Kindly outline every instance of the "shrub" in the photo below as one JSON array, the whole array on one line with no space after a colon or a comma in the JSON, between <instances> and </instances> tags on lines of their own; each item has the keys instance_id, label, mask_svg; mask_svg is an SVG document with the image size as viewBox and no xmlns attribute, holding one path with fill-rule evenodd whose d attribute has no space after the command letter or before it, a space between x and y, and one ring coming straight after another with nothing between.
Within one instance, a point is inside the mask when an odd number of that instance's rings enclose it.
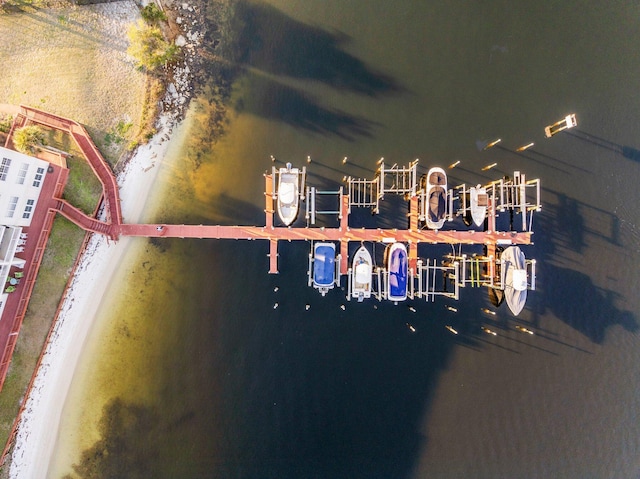
<instances>
[{"instance_id":1,"label":"shrub","mask_svg":"<svg viewBox=\"0 0 640 479\"><path fill-rule=\"evenodd\" d=\"M159 21L166 21L167 19L165 14L159 7L155 2L151 2L142 9L141 14L142 18L148 23L153 24L157 23Z\"/></svg>"},{"instance_id":2,"label":"shrub","mask_svg":"<svg viewBox=\"0 0 640 479\"><path fill-rule=\"evenodd\" d=\"M127 51L129 55L135 58L139 66L148 70L154 70L163 65L175 59L179 53L179 49L176 45L165 40L160 29L158 27L146 24L142 21L138 21L137 23L131 26L127 34L130 41L130 45Z\"/></svg>"},{"instance_id":3,"label":"shrub","mask_svg":"<svg viewBox=\"0 0 640 479\"><path fill-rule=\"evenodd\" d=\"M38 151L45 143L45 134L39 126L33 125L28 125L16 130L14 134L13 140L15 148L20 152L27 154L32 154Z\"/></svg>"}]
</instances>

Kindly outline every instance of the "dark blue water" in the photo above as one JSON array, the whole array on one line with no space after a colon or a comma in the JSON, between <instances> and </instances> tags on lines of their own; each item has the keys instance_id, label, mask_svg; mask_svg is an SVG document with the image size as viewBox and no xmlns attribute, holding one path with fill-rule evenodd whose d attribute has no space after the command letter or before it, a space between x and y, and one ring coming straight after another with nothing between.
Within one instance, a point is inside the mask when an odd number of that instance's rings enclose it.
<instances>
[{"instance_id":1,"label":"dark blue water","mask_svg":"<svg viewBox=\"0 0 640 479\"><path fill-rule=\"evenodd\" d=\"M175 241L162 246L194 274L191 285L173 300L189 314L164 313L162 322L181 321L184 326L158 360L157 381L166 386L153 405L114 405L103 417L119 417L123 410L139 419L139 434L126 435L116 426L105 437L124 437L122 452L108 460L154 477L323 478L494 477L637 477L640 473L638 297L640 242L637 183L640 176L638 127L640 106L640 11L629 2L544 2L523 6L509 2L470 2L276 0L238 3L230 27L236 41L224 51L229 63L209 69L233 85L222 139L209 138L210 102L202 101L194 110L183 157L166 180L172 186L159 219L230 224L263 224L263 172L271 167L269 155L301 165L311 155L309 182L319 186L335 186L345 174L370 177L379 157L403 164L420 157L421 170L462 161L450 175L450 184L477 184L520 170L543 181L543 210L534 217L535 245L524 248L526 256L538 259L538 287L517 319L503 307L492 317L480 311L490 306L485 291L466 287L454 314L446 300L406 304L346 303L343 291L332 291L323 299L306 284L308 244L281 244L278 275L269 276L266 244L204 241ZM353 220L367 225L403 226L404 204L388 198L378 219L360 211ZM577 113L579 128L546 140L542 128L572 112ZM420 256L439 259L450 247L421 247ZM482 152L476 144L502 138L498 147ZM514 149L532 141L536 146L519 155ZM515 326L531 328L536 335L522 334ZM499 333L494 337L482 332L483 325ZM480 169L494 161L499 165L488 172ZM454 337L444 326L451 325L461 333Z\"/></svg>"}]
</instances>

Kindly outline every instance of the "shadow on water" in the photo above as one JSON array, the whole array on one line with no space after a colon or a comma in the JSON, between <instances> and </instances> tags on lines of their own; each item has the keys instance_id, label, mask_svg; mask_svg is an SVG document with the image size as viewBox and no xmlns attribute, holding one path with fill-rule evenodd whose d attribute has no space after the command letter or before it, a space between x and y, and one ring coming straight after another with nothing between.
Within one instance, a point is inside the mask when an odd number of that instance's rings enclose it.
<instances>
[{"instance_id":1,"label":"shadow on water","mask_svg":"<svg viewBox=\"0 0 640 479\"><path fill-rule=\"evenodd\" d=\"M346 35L330 32L295 20L274 7L260 2L240 1L235 5L232 23L235 40L230 48L219 56L216 50L218 39L209 36L205 37L205 48L211 55L212 62L206 69L216 73L217 80L229 86L240 77L247 81L247 87L233 105L237 111L249 113L270 120L279 121L293 127L324 135L334 135L345 140L352 141L358 137L370 137L377 124L353 114L323 105L320 99L301 88L287 84L287 80L313 81L340 91L364 95L373 98L403 92L402 88L390 77L367 67L361 60L346 52L343 48L348 39Z\"/></svg>"},{"instance_id":2,"label":"shadow on water","mask_svg":"<svg viewBox=\"0 0 640 479\"><path fill-rule=\"evenodd\" d=\"M235 109L240 112L250 113L269 120L276 120L296 128L300 128L315 133L326 135L332 134L346 140L353 141L357 136L370 137L374 123L354 116L339 110L326 108L322 106L310 95L298 89L286 85L268 77L247 72L246 77L250 84L246 94L236 102Z\"/></svg>"},{"instance_id":3,"label":"shadow on water","mask_svg":"<svg viewBox=\"0 0 640 479\"><path fill-rule=\"evenodd\" d=\"M565 134L596 146L613 152L621 155L625 158L636 162L640 162L640 150L630 146L618 144L579 129L575 129L572 131L564 131Z\"/></svg>"},{"instance_id":4,"label":"shadow on water","mask_svg":"<svg viewBox=\"0 0 640 479\"><path fill-rule=\"evenodd\" d=\"M539 287L534 315L538 313L544 314L548 309L558 318L590 339L594 343L601 344L605 339L607 330L613 325L620 325L629 331L638 331L638 322L632 312L619 309L616 305L619 293L597 286L589 275L579 271L558 265L556 259L564 260L563 251L570 250L581 255L585 247L587 235L594 235L609 242L613 246L620 246L617 228L618 223L614 215L594 208L597 214L606 215L610 224L610 233L588 229L584 217L585 208L592 208L558 192L556 204L547 206L538 217L537 229L546 232L542 240L537 241L534 248L539 267L538 281Z\"/></svg>"},{"instance_id":5,"label":"shadow on water","mask_svg":"<svg viewBox=\"0 0 640 479\"><path fill-rule=\"evenodd\" d=\"M163 432L158 413L145 406L124 402L121 398L116 398L105 405L98 427L102 438L92 446L82 452L79 462L73 465L74 472L81 478L114 477L158 477L160 472L158 465L159 450L153 446L157 444L157 439Z\"/></svg>"},{"instance_id":6,"label":"shadow on water","mask_svg":"<svg viewBox=\"0 0 640 479\"><path fill-rule=\"evenodd\" d=\"M261 2L240 1L236 6L235 29L239 32L236 55L236 62L271 74L321 82L335 88L373 97L401 91L401 87L389 76L372 70L357 58L342 49L349 39L347 35L327 31L295 20L274 7Z\"/></svg>"}]
</instances>

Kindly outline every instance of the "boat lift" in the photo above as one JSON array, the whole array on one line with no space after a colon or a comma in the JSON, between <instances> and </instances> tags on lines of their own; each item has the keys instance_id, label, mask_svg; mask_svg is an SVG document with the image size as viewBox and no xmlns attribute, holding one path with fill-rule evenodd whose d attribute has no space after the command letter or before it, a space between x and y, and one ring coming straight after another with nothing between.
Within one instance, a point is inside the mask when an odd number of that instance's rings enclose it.
<instances>
[{"instance_id":1,"label":"boat lift","mask_svg":"<svg viewBox=\"0 0 640 479\"><path fill-rule=\"evenodd\" d=\"M436 296L443 296L455 300L459 300L459 289L460 285L459 280L460 270L460 266L457 261L451 262L444 262L438 267L437 260L426 259L428 260L419 259L417 262L417 273L415 277L417 284L415 296L419 298L424 298L427 302L434 301ZM449 281L453 286L453 291L448 291L447 286Z\"/></svg>"},{"instance_id":2,"label":"boat lift","mask_svg":"<svg viewBox=\"0 0 640 479\"><path fill-rule=\"evenodd\" d=\"M379 202L381 198L380 191L380 184L378 176L372 180L348 177L347 182L349 198L349 214L352 206L361 207L370 207L375 215L379 212Z\"/></svg>"},{"instance_id":3,"label":"boat lift","mask_svg":"<svg viewBox=\"0 0 640 479\"><path fill-rule=\"evenodd\" d=\"M389 293L387 289L389 272L386 268L380 267L375 270L374 276L377 280L378 287L377 291L372 290L372 294L380 301L389 299L388 298ZM415 276L413 268L408 268L407 276L407 299L413 300L416 296L415 285Z\"/></svg>"},{"instance_id":4,"label":"boat lift","mask_svg":"<svg viewBox=\"0 0 640 479\"><path fill-rule=\"evenodd\" d=\"M305 217L309 224L314 225L316 224L316 215L337 215L338 219L342 219L342 212L340 208L343 201L343 187L341 187L337 190L319 190L314 187L306 186L306 195L308 200L305 204L306 210ZM329 196L338 196L338 209L334 210L317 210L316 205L316 199L318 195Z\"/></svg>"},{"instance_id":5,"label":"boat lift","mask_svg":"<svg viewBox=\"0 0 640 479\"><path fill-rule=\"evenodd\" d=\"M550 138L556 134L566 129L572 128L577 126L576 114L570 114L561 120L544 128L546 138Z\"/></svg>"},{"instance_id":6,"label":"boat lift","mask_svg":"<svg viewBox=\"0 0 640 479\"><path fill-rule=\"evenodd\" d=\"M459 208L454 212L456 216L460 216L464 218L466 215L471 213L470 188L465 184L461 184L451 189L452 195L452 206L454 201L458 201ZM484 207L488 207L488 202L489 196L487 192L483 197L478 197L478 205ZM453 207L451 209L453 212Z\"/></svg>"},{"instance_id":7,"label":"boat lift","mask_svg":"<svg viewBox=\"0 0 640 479\"><path fill-rule=\"evenodd\" d=\"M304 165L299 173L299 194L300 200L304 201L305 195L306 168ZM272 179L274 185L279 185L280 175L279 169L272 165ZM272 193L273 200L276 200L278 194L277 187ZM272 162L276 159L272 157Z\"/></svg>"},{"instance_id":8,"label":"boat lift","mask_svg":"<svg viewBox=\"0 0 640 479\"><path fill-rule=\"evenodd\" d=\"M503 212L507 210L517 210L522 217L522 231L532 232L532 228L533 212L541 210L540 193L541 188L539 179L529 180L525 180L525 174L515 170L513 179L507 179L503 178L492 182L485 186L492 199L491 206L495 210Z\"/></svg>"},{"instance_id":9,"label":"boat lift","mask_svg":"<svg viewBox=\"0 0 640 479\"><path fill-rule=\"evenodd\" d=\"M384 158L380 159L380 166L377 171L379 184L379 199L383 199L385 193L390 193L406 195L411 198L416 195L418 182L417 173L417 166L418 162L417 158L406 167L399 167L395 164L389 168L385 167Z\"/></svg>"}]
</instances>

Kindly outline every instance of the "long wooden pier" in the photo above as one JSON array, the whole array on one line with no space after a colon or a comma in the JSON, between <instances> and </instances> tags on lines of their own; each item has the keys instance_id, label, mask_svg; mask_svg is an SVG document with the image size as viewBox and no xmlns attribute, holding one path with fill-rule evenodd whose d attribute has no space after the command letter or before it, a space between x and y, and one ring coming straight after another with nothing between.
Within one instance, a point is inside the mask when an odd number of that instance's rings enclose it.
<instances>
[{"instance_id":1,"label":"long wooden pier","mask_svg":"<svg viewBox=\"0 0 640 479\"><path fill-rule=\"evenodd\" d=\"M227 239L236 240L268 240L270 245L270 273L277 273L278 241L340 241L341 253L340 274L348 274L348 256L346 252L350 241L360 242L365 241L387 243L396 241L407 243L409 247L409 266L415 270L417 259L417 246L421 243L475 244L486 245L493 250L496 244L531 244L531 232L495 232L495 212L491 207L488 212L490 229L486 232L473 230L465 231L419 229L418 224L418 202L416 197L410 198L409 229L381 229L351 228L348 223L349 213L349 195L342 195L339 227L331 228L294 227L274 226L274 180L270 174L265 174L265 226L174 225L162 224L120 224L119 234L126 236Z\"/></svg>"}]
</instances>

